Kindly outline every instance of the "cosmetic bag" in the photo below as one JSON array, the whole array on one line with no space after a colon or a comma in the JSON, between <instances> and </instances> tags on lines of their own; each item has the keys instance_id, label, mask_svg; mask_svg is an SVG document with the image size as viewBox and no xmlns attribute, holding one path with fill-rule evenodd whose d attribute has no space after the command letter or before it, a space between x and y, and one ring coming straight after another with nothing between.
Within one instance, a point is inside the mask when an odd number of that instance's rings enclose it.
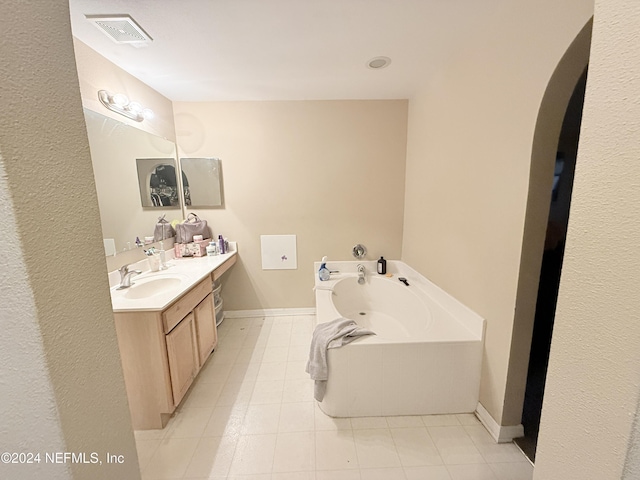
<instances>
[{"instance_id":1,"label":"cosmetic bag","mask_svg":"<svg viewBox=\"0 0 640 480\"><path fill-rule=\"evenodd\" d=\"M165 219L165 215L161 215L163 216L159 217L154 230L154 242L157 242L175 236L176 232L170 223Z\"/></svg>"},{"instance_id":2,"label":"cosmetic bag","mask_svg":"<svg viewBox=\"0 0 640 480\"><path fill-rule=\"evenodd\" d=\"M195 213L190 213L185 221L176 225L175 229L176 231L176 243L189 243L193 241L193 235L202 235L202 237L208 239L212 237L211 230L206 220L201 220Z\"/></svg>"}]
</instances>

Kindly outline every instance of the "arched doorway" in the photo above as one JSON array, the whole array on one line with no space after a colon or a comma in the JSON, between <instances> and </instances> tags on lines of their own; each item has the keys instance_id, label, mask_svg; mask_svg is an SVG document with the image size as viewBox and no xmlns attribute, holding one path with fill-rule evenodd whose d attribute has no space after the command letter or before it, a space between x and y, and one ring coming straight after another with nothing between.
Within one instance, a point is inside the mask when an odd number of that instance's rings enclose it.
<instances>
[{"instance_id":1,"label":"arched doorway","mask_svg":"<svg viewBox=\"0 0 640 480\"><path fill-rule=\"evenodd\" d=\"M521 424L538 291L551 200L558 148L558 143L566 111L575 88L588 65L591 36L592 21L588 21L563 56L550 79L540 106L533 139L528 194L516 302L514 324L511 346L503 415L500 423L504 426Z\"/></svg>"}]
</instances>

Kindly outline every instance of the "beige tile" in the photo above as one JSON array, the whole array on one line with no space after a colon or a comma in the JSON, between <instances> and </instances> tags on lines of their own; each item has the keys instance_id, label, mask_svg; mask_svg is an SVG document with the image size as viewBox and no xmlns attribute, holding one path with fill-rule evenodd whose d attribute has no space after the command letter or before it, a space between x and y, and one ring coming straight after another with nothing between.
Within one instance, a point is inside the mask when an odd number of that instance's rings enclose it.
<instances>
[{"instance_id":1,"label":"beige tile","mask_svg":"<svg viewBox=\"0 0 640 480\"><path fill-rule=\"evenodd\" d=\"M533 466L527 461L521 461L523 462L507 463L489 464L490 468L492 469L498 480L532 480L534 471Z\"/></svg>"},{"instance_id":2,"label":"beige tile","mask_svg":"<svg viewBox=\"0 0 640 480\"><path fill-rule=\"evenodd\" d=\"M450 465L447 467L451 476L452 480L497 480L497 479L490 467L486 464L469 464L467 465Z\"/></svg>"},{"instance_id":3,"label":"beige tile","mask_svg":"<svg viewBox=\"0 0 640 480\"><path fill-rule=\"evenodd\" d=\"M469 413L467 414L458 414L456 415L456 419L458 420L461 425L480 425L481 423L474 413Z\"/></svg>"},{"instance_id":4,"label":"beige tile","mask_svg":"<svg viewBox=\"0 0 640 480\"><path fill-rule=\"evenodd\" d=\"M440 426L438 427L428 427L427 429L438 450L443 462L448 465L485 463L484 459L462 426Z\"/></svg>"},{"instance_id":5,"label":"beige tile","mask_svg":"<svg viewBox=\"0 0 640 480\"><path fill-rule=\"evenodd\" d=\"M483 444L476 444L476 447L479 451L487 463L500 463L521 462L526 460L524 455L522 453L513 443L499 444L491 444L485 443Z\"/></svg>"},{"instance_id":6,"label":"beige tile","mask_svg":"<svg viewBox=\"0 0 640 480\"><path fill-rule=\"evenodd\" d=\"M361 469L360 472L361 476L361 480L406 480L406 477L403 468L379 468L377 469Z\"/></svg>"},{"instance_id":7,"label":"beige tile","mask_svg":"<svg viewBox=\"0 0 640 480\"><path fill-rule=\"evenodd\" d=\"M269 347L265 348L264 354L262 360L263 363L282 362L287 362L289 351L289 345L285 346L281 346Z\"/></svg>"},{"instance_id":8,"label":"beige tile","mask_svg":"<svg viewBox=\"0 0 640 480\"><path fill-rule=\"evenodd\" d=\"M202 437L196 449L185 473L185 477L203 477L208 478L213 475L225 476L228 472L232 461L236 446L237 438L228 437Z\"/></svg>"},{"instance_id":9,"label":"beige tile","mask_svg":"<svg viewBox=\"0 0 640 480\"><path fill-rule=\"evenodd\" d=\"M270 474L272 470L277 436L276 434L269 434L265 435L251 435L241 436L236 447L235 453L230 468L230 474L235 475Z\"/></svg>"},{"instance_id":10,"label":"beige tile","mask_svg":"<svg viewBox=\"0 0 640 480\"><path fill-rule=\"evenodd\" d=\"M246 435L277 433L280 415L280 404L261 404L259 405L249 405L246 412L241 428L241 434Z\"/></svg>"},{"instance_id":11,"label":"beige tile","mask_svg":"<svg viewBox=\"0 0 640 480\"><path fill-rule=\"evenodd\" d=\"M258 337L254 340L250 337L248 337L244 345L240 350L235 360L235 365L242 364L259 364L262 360L265 351L265 347L258 345Z\"/></svg>"},{"instance_id":12,"label":"beige tile","mask_svg":"<svg viewBox=\"0 0 640 480\"><path fill-rule=\"evenodd\" d=\"M233 347L225 346L224 340L220 339L218 345L212 354L209 362L215 365L229 364L233 364L239 353L240 349L239 347Z\"/></svg>"},{"instance_id":13,"label":"beige tile","mask_svg":"<svg viewBox=\"0 0 640 480\"><path fill-rule=\"evenodd\" d=\"M402 466L391 434L388 429L375 429L357 430L353 430L355 445L360 468L375 468L398 467Z\"/></svg>"},{"instance_id":14,"label":"beige tile","mask_svg":"<svg viewBox=\"0 0 640 480\"><path fill-rule=\"evenodd\" d=\"M388 428L387 421L385 417L355 417L351 419L351 424L354 430L357 429L371 429Z\"/></svg>"},{"instance_id":15,"label":"beige tile","mask_svg":"<svg viewBox=\"0 0 640 480\"><path fill-rule=\"evenodd\" d=\"M461 425L456 415L427 415L422 417L424 425L428 427L445 426L454 426Z\"/></svg>"},{"instance_id":16,"label":"beige tile","mask_svg":"<svg viewBox=\"0 0 640 480\"><path fill-rule=\"evenodd\" d=\"M280 404L282 401L284 386L284 380L257 380L249 403L252 404Z\"/></svg>"},{"instance_id":17,"label":"beige tile","mask_svg":"<svg viewBox=\"0 0 640 480\"><path fill-rule=\"evenodd\" d=\"M435 445L428 433L426 427L416 427L412 428L405 428L391 429L391 433L400 459L403 466L416 466L441 465L443 462Z\"/></svg>"},{"instance_id":18,"label":"beige tile","mask_svg":"<svg viewBox=\"0 0 640 480\"><path fill-rule=\"evenodd\" d=\"M208 408L194 407L177 411L172 420L171 424L167 426L167 432L165 438L189 438L202 436L205 428L213 411L213 407Z\"/></svg>"},{"instance_id":19,"label":"beige tile","mask_svg":"<svg viewBox=\"0 0 640 480\"><path fill-rule=\"evenodd\" d=\"M316 449L316 470L335 470L358 469L358 462L352 430L338 430L336 431L315 431Z\"/></svg>"},{"instance_id":20,"label":"beige tile","mask_svg":"<svg viewBox=\"0 0 640 480\"><path fill-rule=\"evenodd\" d=\"M315 431L324 431L347 430L352 430L351 422L351 418L339 418L331 417L325 414L319 407L316 402L314 410L315 424Z\"/></svg>"},{"instance_id":21,"label":"beige tile","mask_svg":"<svg viewBox=\"0 0 640 480\"><path fill-rule=\"evenodd\" d=\"M310 471L315 469L315 435L313 431L302 432L280 433L277 436L273 467L273 472L301 472Z\"/></svg>"},{"instance_id":22,"label":"beige tile","mask_svg":"<svg viewBox=\"0 0 640 480\"><path fill-rule=\"evenodd\" d=\"M208 407L213 408L216 404L224 385L223 383L200 383L196 381L196 382L183 400L180 408L183 409Z\"/></svg>"},{"instance_id":23,"label":"beige tile","mask_svg":"<svg viewBox=\"0 0 640 480\"><path fill-rule=\"evenodd\" d=\"M234 364L215 364L211 362L207 362L200 372L198 373L197 380L198 383L225 383L230 372Z\"/></svg>"},{"instance_id":24,"label":"beige tile","mask_svg":"<svg viewBox=\"0 0 640 480\"><path fill-rule=\"evenodd\" d=\"M199 438L176 438L160 440L162 441L151 458L147 466L143 471L144 476L148 478L153 478L161 480L168 479L179 479L183 477L200 440Z\"/></svg>"},{"instance_id":25,"label":"beige tile","mask_svg":"<svg viewBox=\"0 0 640 480\"><path fill-rule=\"evenodd\" d=\"M241 429L247 409L246 405L230 405L226 406L219 406L214 409L210 418L203 432L202 436L221 436L225 435L232 436L239 436L241 433Z\"/></svg>"},{"instance_id":26,"label":"beige tile","mask_svg":"<svg viewBox=\"0 0 640 480\"><path fill-rule=\"evenodd\" d=\"M303 472L274 472L271 477L271 480L316 480L315 471L305 471Z\"/></svg>"},{"instance_id":27,"label":"beige tile","mask_svg":"<svg viewBox=\"0 0 640 480\"><path fill-rule=\"evenodd\" d=\"M238 383L248 381L255 381L257 377L260 367L260 363L237 363L232 365L230 371L226 380L226 383Z\"/></svg>"},{"instance_id":28,"label":"beige tile","mask_svg":"<svg viewBox=\"0 0 640 480\"><path fill-rule=\"evenodd\" d=\"M167 431L165 427L165 429L138 430L134 430L134 435L136 440L158 440L164 438Z\"/></svg>"},{"instance_id":29,"label":"beige tile","mask_svg":"<svg viewBox=\"0 0 640 480\"><path fill-rule=\"evenodd\" d=\"M239 382L227 382L224 386L216 403L216 406L243 405L248 405L254 390L255 385L255 381L250 380Z\"/></svg>"},{"instance_id":30,"label":"beige tile","mask_svg":"<svg viewBox=\"0 0 640 480\"><path fill-rule=\"evenodd\" d=\"M297 403L283 403L281 407L278 428L278 432L298 432L313 431L315 426L314 417L314 406L313 402L299 402Z\"/></svg>"},{"instance_id":31,"label":"beige tile","mask_svg":"<svg viewBox=\"0 0 640 480\"><path fill-rule=\"evenodd\" d=\"M246 435L239 438L229 472L232 475L250 475L264 473L271 473L273 466L273 457L276 447L276 434L268 435Z\"/></svg>"},{"instance_id":32,"label":"beige tile","mask_svg":"<svg viewBox=\"0 0 640 480\"><path fill-rule=\"evenodd\" d=\"M386 417L386 420L390 428L396 428L419 427L425 427L421 417L422 416L396 416Z\"/></svg>"},{"instance_id":33,"label":"beige tile","mask_svg":"<svg viewBox=\"0 0 640 480\"><path fill-rule=\"evenodd\" d=\"M309 341L308 341L301 345L292 344L289 348L288 356L287 361L290 362L304 362L308 361L309 357Z\"/></svg>"},{"instance_id":34,"label":"beige tile","mask_svg":"<svg viewBox=\"0 0 640 480\"><path fill-rule=\"evenodd\" d=\"M280 362L262 362L258 374L256 381L284 380L285 378L287 363L285 360Z\"/></svg>"},{"instance_id":35,"label":"beige tile","mask_svg":"<svg viewBox=\"0 0 640 480\"><path fill-rule=\"evenodd\" d=\"M273 480L271 474L257 474L255 475L228 475L230 476L224 478L223 480ZM213 479L216 480L218 479Z\"/></svg>"},{"instance_id":36,"label":"beige tile","mask_svg":"<svg viewBox=\"0 0 640 480\"><path fill-rule=\"evenodd\" d=\"M360 470L329 470L325 471L317 470L315 480L361 480Z\"/></svg>"},{"instance_id":37,"label":"beige tile","mask_svg":"<svg viewBox=\"0 0 640 480\"><path fill-rule=\"evenodd\" d=\"M451 480L448 470L445 466L421 466L419 467L405 467L404 469L407 480Z\"/></svg>"},{"instance_id":38,"label":"beige tile","mask_svg":"<svg viewBox=\"0 0 640 480\"><path fill-rule=\"evenodd\" d=\"M273 480L273 476L269 473L260 473L262 474L250 475L230 475L219 480ZM216 477L210 480L218 480Z\"/></svg>"},{"instance_id":39,"label":"beige tile","mask_svg":"<svg viewBox=\"0 0 640 480\"><path fill-rule=\"evenodd\" d=\"M306 367L306 361L299 361L297 362L287 362L285 375L285 379L288 380L303 379L310 380L309 374L305 371Z\"/></svg>"},{"instance_id":40,"label":"beige tile","mask_svg":"<svg viewBox=\"0 0 640 480\"><path fill-rule=\"evenodd\" d=\"M145 469L153 455L157 449L161 442L161 439L140 440L136 439L136 446L138 457L139 466L141 471Z\"/></svg>"},{"instance_id":41,"label":"beige tile","mask_svg":"<svg viewBox=\"0 0 640 480\"><path fill-rule=\"evenodd\" d=\"M495 440L481 423L476 425L467 425L463 427L465 431L473 441L475 445L486 444L496 444Z\"/></svg>"},{"instance_id":42,"label":"beige tile","mask_svg":"<svg viewBox=\"0 0 640 480\"><path fill-rule=\"evenodd\" d=\"M300 402L314 402L313 391L313 381L306 379L301 379L299 380L285 380L284 384L282 400L283 403Z\"/></svg>"}]
</instances>

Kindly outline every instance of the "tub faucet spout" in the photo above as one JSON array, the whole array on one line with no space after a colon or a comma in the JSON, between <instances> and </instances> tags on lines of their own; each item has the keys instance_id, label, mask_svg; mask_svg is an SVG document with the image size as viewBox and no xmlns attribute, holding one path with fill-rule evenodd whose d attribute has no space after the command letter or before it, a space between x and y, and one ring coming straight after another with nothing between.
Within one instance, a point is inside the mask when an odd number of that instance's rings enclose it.
<instances>
[{"instance_id":1,"label":"tub faucet spout","mask_svg":"<svg viewBox=\"0 0 640 480\"><path fill-rule=\"evenodd\" d=\"M365 268L362 264L358 264L357 266L358 278L358 284L362 285L363 284L365 283Z\"/></svg>"}]
</instances>

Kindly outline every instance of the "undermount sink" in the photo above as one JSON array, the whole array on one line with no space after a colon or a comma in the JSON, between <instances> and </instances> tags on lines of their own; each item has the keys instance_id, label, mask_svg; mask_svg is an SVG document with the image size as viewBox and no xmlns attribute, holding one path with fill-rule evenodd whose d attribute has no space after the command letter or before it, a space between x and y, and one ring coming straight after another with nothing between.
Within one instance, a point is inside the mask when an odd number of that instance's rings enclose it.
<instances>
[{"instance_id":1,"label":"undermount sink","mask_svg":"<svg viewBox=\"0 0 640 480\"><path fill-rule=\"evenodd\" d=\"M141 299L159 295L177 288L183 283L184 279L182 276L174 275L158 275L137 279L133 278L132 286L128 288L124 294L124 297L131 299Z\"/></svg>"}]
</instances>

